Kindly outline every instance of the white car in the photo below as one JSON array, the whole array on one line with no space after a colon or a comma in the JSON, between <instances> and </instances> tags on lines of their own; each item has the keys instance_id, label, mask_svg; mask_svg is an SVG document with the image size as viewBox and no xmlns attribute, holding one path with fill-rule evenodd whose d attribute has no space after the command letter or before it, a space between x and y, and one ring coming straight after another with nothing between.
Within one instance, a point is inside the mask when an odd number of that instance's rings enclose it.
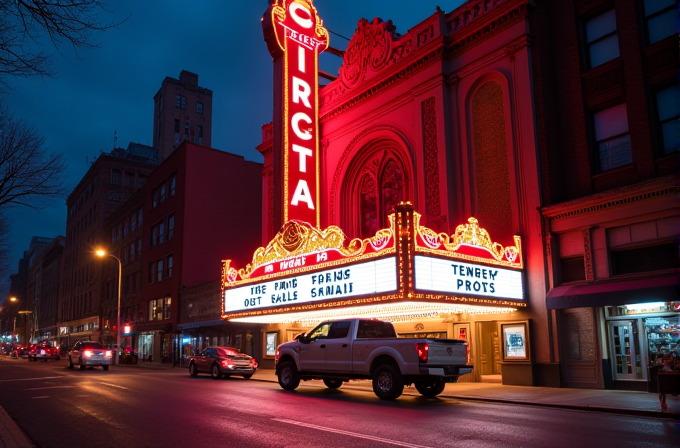
<instances>
[{"instance_id":1,"label":"white car","mask_svg":"<svg viewBox=\"0 0 680 448\"><path fill-rule=\"evenodd\" d=\"M113 351L105 348L101 343L90 341L80 341L75 344L68 354L69 368L73 369L74 365L78 365L80 370L84 370L88 367L95 367L100 366L106 371L112 363Z\"/></svg>"}]
</instances>

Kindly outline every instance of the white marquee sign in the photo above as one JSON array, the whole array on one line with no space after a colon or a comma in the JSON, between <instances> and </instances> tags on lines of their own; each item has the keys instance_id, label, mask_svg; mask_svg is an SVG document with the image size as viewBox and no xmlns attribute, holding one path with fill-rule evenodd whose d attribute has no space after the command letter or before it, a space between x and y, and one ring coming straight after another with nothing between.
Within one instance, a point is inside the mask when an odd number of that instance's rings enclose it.
<instances>
[{"instance_id":1,"label":"white marquee sign","mask_svg":"<svg viewBox=\"0 0 680 448\"><path fill-rule=\"evenodd\" d=\"M497 298L523 300L522 271L514 270L479 264L467 263L453 260L417 255L415 259L415 290L430 291L467 296L479 296Z\"/></svg>"},{"instance_id":2,"label":"white marquee sign","mask_svg":"<svg viewBox=\"0 0 680 448\"><path fill-rule=\"evenodd\" d=\"M397 290L397 277L396 256L377 260L324 270L308 274L303 274L265 282L257 283L225 290L223 294L223 313L229 313L259 309L281 307L328 300L335 300L370 294L378 294Z\"/></svg>"}]
</instances>

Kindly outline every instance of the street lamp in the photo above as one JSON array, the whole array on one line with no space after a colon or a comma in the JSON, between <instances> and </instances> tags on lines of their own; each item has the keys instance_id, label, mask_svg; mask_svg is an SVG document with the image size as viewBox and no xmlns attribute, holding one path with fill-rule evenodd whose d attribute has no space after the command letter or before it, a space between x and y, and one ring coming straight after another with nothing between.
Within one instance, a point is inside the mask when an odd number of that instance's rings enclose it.
<instances>
[{"instance_id":1,"label":"street lamp","mask_svg":"<svg viewBox=\"0 0 680 448\"><path fill-rule=\"evenodd\" d=\"M17 314L21 314L25 315L25 330L24 328L25 338L24 344L26 347L27 350L28 348L29 343L28 334L28 315L33 313L33 311L29 310L19 310Z\"/></svg>"},{"instance_id":2,"label":"street lamp","mask_svg":"<svg viewBox=\"0 0 680 448\"><path fill-rule=\"evenodd\" d=\"M117 306L117 325L116 344L117 346L115 351L114 364L119 365L120 342L120 312L121 290L122 268L122 264L121 260L117 257L101 249L96 250L96 255L101 258L105 256L108 256L117 260L118 264L118 283Z\"/></svg>"}]
</instances>

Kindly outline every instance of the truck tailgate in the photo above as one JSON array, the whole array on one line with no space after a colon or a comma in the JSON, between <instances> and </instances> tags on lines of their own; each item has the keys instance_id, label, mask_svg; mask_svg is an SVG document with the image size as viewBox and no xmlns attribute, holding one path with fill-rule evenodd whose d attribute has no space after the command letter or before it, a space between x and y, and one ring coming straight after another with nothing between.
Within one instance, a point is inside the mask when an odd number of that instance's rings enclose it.
<instances>
[{"instance_id":1,"label":"truck tailgate","mask_svg":"<svg viewBox=\"0 0 680 448\"><path fill-rule=\"evenodd\" d=\"M467 361L467 354L465 342L457 340L428 339L429 349L427 364L430 365L464 365Z\"/></svg>"}]
</instances>

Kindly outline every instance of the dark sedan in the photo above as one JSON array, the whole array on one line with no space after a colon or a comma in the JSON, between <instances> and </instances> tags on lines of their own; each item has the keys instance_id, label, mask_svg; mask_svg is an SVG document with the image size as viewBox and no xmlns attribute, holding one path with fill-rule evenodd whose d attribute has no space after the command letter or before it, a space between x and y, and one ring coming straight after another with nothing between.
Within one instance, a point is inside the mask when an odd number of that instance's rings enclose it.
<instances>
[{"instance_id":1,"label":"dark sedan","mask_svg":"<svg viewBox=\"0 0 680 448\"><path fill-rule=\"evenodd\" d=\"M229 347L207 347L203 351L189 359L189 372L191 376L195 376L201 373L209 373L215 379L237 375L247 379L251 378L257 369L258 365L254 358L246 354L242 353L237 349Z\"/></svg>"}]
</instances>

